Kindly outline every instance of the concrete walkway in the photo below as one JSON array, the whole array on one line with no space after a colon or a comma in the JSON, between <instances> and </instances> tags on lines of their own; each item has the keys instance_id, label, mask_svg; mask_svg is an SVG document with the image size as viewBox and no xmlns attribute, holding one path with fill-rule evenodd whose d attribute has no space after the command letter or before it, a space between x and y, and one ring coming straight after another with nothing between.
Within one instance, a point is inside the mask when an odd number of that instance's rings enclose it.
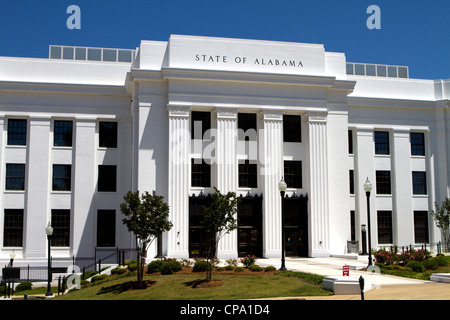
<instances>
[{"instance_id":1,"label":"concrete walkway","mask_svg":"<svg viewBox=\"0 0 450 320\"><path fill-rule=\"evenodd\" d=\"M326 276L343 276L343 265L349 266L349 277L358 278L362 275L364 279L368 279L372 284L372 289L364 293L365 300L450 300L450 283L439 283L432 281L419 280L376 273L371 273L361 270L367 267L368 263L367 257L364 258L349 256L349 258L295 258L287 257L285 261L286 268L290 271L297 271L311 273ZM356 295L336 295L325 297L292 297L292 299L321 300L361 300L361 294ZM273 266L278 269L281 265L281 259L258 259L257 264L263 266ZM290 299L288 296L283 299Z\"/></svg>"}]
</instances>

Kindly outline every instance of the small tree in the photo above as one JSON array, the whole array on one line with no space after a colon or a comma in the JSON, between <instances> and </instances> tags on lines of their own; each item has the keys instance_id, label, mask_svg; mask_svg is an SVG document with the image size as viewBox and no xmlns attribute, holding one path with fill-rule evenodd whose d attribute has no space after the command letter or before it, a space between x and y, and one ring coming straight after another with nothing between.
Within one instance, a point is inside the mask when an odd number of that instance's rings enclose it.
<instances>
[{"instance_id":1,"label":"small tree","mask_svg":"<svg viewBox=\"0 0 450 320\"><path fill-rule=\"evenodd\" d=\"M225 195L220 193L219 189L215 188L215 192L212 196L212 201L210 207L204 207L204 215L202 223L206 236L206 260L207 258L209 268L206 274L206 281L211 281L213 265L212 261L216 258L217 248L219 241L224 235L229 233L237 228L237 221L236 217L238 200L234 192L229 192Z\"/></svg>"},{"instance_id":2,"label":"small tree","mask_svg":"<svg viewBox=\"0 0 450 320\"><path fill-rule=\"evenodd\" d=\"M147 191L139 197L139 191L133 192L129 191L124 197L125 202L120 205L120 210L126 216L122 221L127 227L129 232L133 232L136 238L136 242L137 262L138 266L137 271L137 280L140 285L143 285L143 279L144 267L143 258L154 239L165 231L169 231L172 227L172 223L168 221L169 211L169 206L163 201L164 197L156 195L154 190L151 195Z\"/></svg>"},{"instance_id":3,"label":"small tree","mask_svg":"<svg viewBox=\"0 0 450 320\"><path fill-rule=\"evenodd\" d=\"M448 250L449 233L450 219L450 199L446 197L442 203L440 207L437 203L435 203L436 211L432 211L431 214L435 221L437 226L441 231L442 238L444 246L443 251L447 252Z\"/></svg>"}]
</instances>

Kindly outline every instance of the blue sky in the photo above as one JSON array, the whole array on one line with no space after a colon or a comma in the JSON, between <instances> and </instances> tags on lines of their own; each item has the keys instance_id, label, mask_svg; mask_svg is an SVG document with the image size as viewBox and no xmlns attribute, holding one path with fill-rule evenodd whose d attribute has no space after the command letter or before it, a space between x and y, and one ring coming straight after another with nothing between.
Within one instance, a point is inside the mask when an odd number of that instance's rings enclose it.
<instances>
[{"instance_id":1,"label":"blue sky","mask_svg":"<svg viewBox=\"0 0 450 320\"><path fill-rule=\"evenodd\" d=\"M33 57L48 57L49 44L123 48L136 48L142 40L168 40L171 34L179 34L312 43L324 44L326 51L345 52L348 61L409 66L411 78L436 79L450 79L450 0L419 1L415 0L319 0L315 1L291 0L167 0L163 1L149 0L108 1L100 0L0 0L0 56ZM65 12L69 5L78 5L81 10L81 29L67 29L66 22L70 15ZM381 11L381 29L368 30L366 22L370 15L365 12L370 5L378 5Z\"/></svg>"}]
</instances>

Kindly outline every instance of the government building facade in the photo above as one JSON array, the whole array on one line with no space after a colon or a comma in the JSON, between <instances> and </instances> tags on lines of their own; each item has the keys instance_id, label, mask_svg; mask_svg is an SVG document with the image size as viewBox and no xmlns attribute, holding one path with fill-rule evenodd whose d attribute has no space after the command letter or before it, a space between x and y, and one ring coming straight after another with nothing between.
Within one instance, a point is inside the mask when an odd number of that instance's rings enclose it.
<instances>
[{"instance_id":1,"label":"government building facade","mask_svg":"<svg viewBox=\"0 0 450 320\"><path fill-rule=\"evenodd\" d=\"M57 46L49 46L49 59L0 57L0 242L0 262L8 263L12 251L17 262L43 265L47 258L46 226L50 222L54 230L52 238L52 257L93 256L96 248L133 248L135 239L123 224L119 206L128 191L156 191L169 204L172 229L158 237L147 253L148 260L158 256L185 258L201 256L204 246L201 219L204 205L208 205L215 187L223 193L233 190L240 199L237 216L239 226L219 242L218 257L225 259L253 254L259 257L280 257L283 241L287 256L320 257L368 251L368 206L370 210L370 231L372 248L426 244L431 251L442 238L430 212L449 195L450 163L450 80L410 79L408 67L348 62L344 53L327 52L323 45L298 43L172 35L168 41L142 41L135 50ZM282 199L278 186L282 178L287 184L286 196ZM368 180L373 185L368 204L364 184Z\"/></svg>"}]
</instances>

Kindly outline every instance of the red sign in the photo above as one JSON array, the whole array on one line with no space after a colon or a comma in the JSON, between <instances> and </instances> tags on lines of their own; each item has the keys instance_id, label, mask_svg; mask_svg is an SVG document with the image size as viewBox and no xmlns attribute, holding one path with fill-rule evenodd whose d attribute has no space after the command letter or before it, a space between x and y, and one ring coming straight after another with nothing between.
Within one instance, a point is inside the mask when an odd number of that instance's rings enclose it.
<instances>
[{"instance_id":1,"label":"red sign","mask_svg":"<svg viewBox=\"0 0 450 320\"><path fill-rule=\"evenodd\" d=\"M349 267L348 265L344 265L343 268L343 276L349 276Z\"/></svg>"}]
</instances>

